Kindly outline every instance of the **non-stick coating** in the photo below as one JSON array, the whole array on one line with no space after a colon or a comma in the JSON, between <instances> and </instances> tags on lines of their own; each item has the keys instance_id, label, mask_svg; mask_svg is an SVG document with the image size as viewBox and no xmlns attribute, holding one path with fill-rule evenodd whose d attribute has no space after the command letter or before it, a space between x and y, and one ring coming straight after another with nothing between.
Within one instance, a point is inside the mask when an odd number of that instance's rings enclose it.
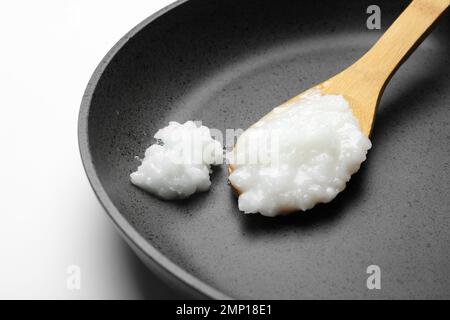
<instances>
[{"instance_id":1,"label":"non-stick coating","mask_svg":"<svg viewBox=\"0 0 450 320\"><path fill-rule=\"evenodd\" d=\"M244 215L237 209L237 200L227 183L226 166L218 167L213 173L211 191L180 202L162 201L134 187L128 179L139 163L134 157L142 157L155 132L170 121L202 120L205 125L225 132L225 128L245 128L274 107L294 95L328 78L351 64L370 47L407 5L405 1L375 1L381 7L382 30L368 30L366 8L374 1L298 0L257 1L225 0L192 0L182 2L142 23L112 49L95 73L85 95L80 115L80 146L86 170L97 194L124 235L141 257L175 285L194 287L199 296L221 297L220 292L227 296L241 298L450 298L450 73L449 18L445 15L437 28L398 71L387 88L378 111L372 138L373 146L361 170L352 178L346 190L331 203L308 211L281 218L266 218L259 215ZM381 290L370 290L366 287L367 269L371 264L381 267Z\"/></svg>"}]
</instances>

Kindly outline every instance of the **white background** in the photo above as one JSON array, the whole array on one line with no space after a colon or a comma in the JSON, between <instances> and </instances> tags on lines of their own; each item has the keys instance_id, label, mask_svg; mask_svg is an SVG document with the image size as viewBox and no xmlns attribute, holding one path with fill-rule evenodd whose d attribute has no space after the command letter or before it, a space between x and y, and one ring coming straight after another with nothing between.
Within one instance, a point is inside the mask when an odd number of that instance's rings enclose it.
<instances>
[{"instance_id":1,"label":"white background","mask_svg":"<svg viewBox=\"0 0 450 320\"><path fill-rule=\"evenodd\" d=\"M129 30L148 16L172 2L171 0L50 0L32 1L1 1L0 10L0 195L0 298L53 298L57 299L104 298L171 298L173 294L141 264L120 237L97 201L84 173L79 155L77 140L77 120L80 102L86 85L96 66L111 47ZM73 264L81 267L81 290L69 291L66 286L66 268Z\"/></svg>"}]
</instances>

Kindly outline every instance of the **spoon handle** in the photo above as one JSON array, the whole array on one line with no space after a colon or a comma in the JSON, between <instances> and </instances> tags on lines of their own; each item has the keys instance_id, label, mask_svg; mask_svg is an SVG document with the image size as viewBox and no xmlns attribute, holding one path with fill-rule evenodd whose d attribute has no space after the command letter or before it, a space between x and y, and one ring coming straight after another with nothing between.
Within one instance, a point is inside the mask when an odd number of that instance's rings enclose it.
<instances>
[{"instance_id":1,"label":"spoon handle","mask_svg":"<svg viewBox=\"0 0 450 320\"><path fill-rule=\"evenodd\" d=\"M409 5L371 49L356 63L355 67L363 71L371 79L373 84L381 91L398 68L424 39L437 21L450 5L450 0L413 0Z\"/></svg>"},{"instance_id":2,"label":"spoon handle","mask_svg":"<svg viewBox=\"0 0 450 320\"><path fill-rule=\"evenodd\" d=\"M370 135L378 103L386 85L394 73L422 41L434 25L450 5L450 0L413 0L372 48L355 63L340 73L317 86L325 94L342 94L349 103L353 113L358 120L362 131L368 136Z\"/></svg>"}]
</instances>

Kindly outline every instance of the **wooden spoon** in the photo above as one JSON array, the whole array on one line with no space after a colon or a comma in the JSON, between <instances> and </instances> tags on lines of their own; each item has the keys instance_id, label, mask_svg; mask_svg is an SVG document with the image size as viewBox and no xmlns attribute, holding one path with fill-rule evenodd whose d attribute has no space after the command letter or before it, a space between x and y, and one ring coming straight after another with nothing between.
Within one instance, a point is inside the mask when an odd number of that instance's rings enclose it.
<instances>
[{"instance_id":1,"label":"wooden spoon","mask_svg":"<svg viewBox=\"0 0 450 320\"><path fill-rule=\"evenodd\" d=\"M371 49L355 63L340 73L312 88L318 89L324 94L330 94L341 95L347 100L354 115L359 122L362 132L368 136L370 136L377 106L384 89L394 73L426 36L433 26L450 5L450 0L413 0L409 5ZM288 107L296 102L311 89L309 89L276 108L283 108ZM271 117L271 111L259 121ZM233 172L233 166L229 164L229 173Z\"/></svg>"}]
</instances>

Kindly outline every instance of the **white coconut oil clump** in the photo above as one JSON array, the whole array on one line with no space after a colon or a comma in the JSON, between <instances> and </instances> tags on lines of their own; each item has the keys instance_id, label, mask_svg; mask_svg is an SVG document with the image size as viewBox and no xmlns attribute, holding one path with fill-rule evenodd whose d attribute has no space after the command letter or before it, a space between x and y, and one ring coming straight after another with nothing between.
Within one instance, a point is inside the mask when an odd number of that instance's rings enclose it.
<instances>
[{"instance_id":1,"label":"white coconut oil clump","mask_svg":"<svg viewBox=\"0 0 450 320\"><path fill-rule=\"evenodd\" d=\"M317 90L313 90L296 101L280 106L259 121L240 136L230 158L231 163L229 180L239 194L239 209L247 213L258 213L271 217L300 210L312 209L316 204L329 202L344 189L352 174L358 171L362 162L365 161L367 152L371 147L371 142L361 131L357 120L353 115L347 102L341 95L323 95Z\"/></svg>"},{"instance_id":2,"label":"white coconut oil clump","mask_svg":"<svg viewBox=\"0 0 450 320\"><path fill-rule=\"evenodd\" d=\"M211 184L210 178L211 166L223 163L223 149L221 143L212 138L209 128L188 120L185 124L170 121L169 125L158 131L154 136L159 142L152 145L145 151L145 156L137 170L130 175L131 182L137 186L163 199L169 200L186 198L197 192L203 192L208 190Z\"/></svg>"}]
</instances>

